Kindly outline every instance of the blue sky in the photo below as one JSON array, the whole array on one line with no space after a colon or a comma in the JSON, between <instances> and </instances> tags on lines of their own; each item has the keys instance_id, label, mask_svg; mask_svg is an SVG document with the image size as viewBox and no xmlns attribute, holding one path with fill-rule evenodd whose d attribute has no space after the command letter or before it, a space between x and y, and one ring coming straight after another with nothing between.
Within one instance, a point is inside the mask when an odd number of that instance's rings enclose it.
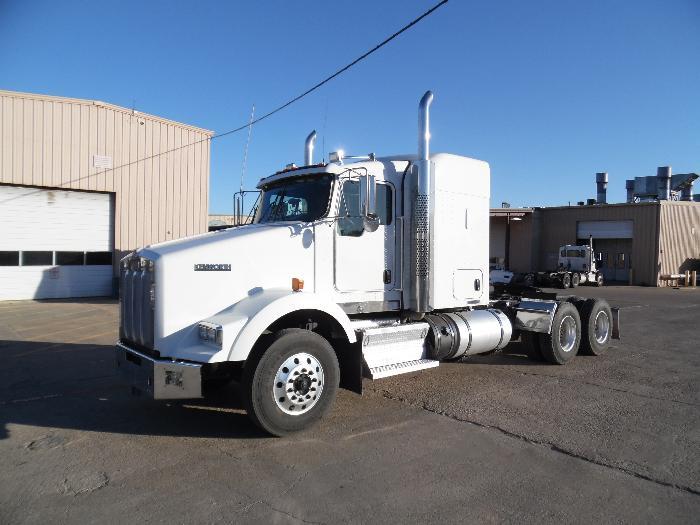
<instances>
[{"instance_id":1,"label":"blue sky","mask_svg":"<svg viewBox=\"0 0 700 525\"><path fill-rule=\"evenodd\" d=\"M675 173L700 170L700 2L696 0L497 0L486 2L454 0L376 54L320 90L253 129L245 187L253 188L255 181L290 162L302 162L304 137L316 127L327 152L340 148L352 153L397 154L416 150L416 103L427 88L435 92L432 116L433 151L448 151L489 161L492 171L492 205L555 205L595 197L594 172L610 172L609 202L624 201L624 179L654 174L657 166L671 164ZM246 122L253 102L259 114L281 104L351 60L431 6L437 0L373 1L260 1L256 2L172 1L38 1L0 0L0 88L105 101L150 113L221 132ZM239 187L245 132L212 142L210 212L230 213L232 194Z\"/></svg>"}]
</instances>

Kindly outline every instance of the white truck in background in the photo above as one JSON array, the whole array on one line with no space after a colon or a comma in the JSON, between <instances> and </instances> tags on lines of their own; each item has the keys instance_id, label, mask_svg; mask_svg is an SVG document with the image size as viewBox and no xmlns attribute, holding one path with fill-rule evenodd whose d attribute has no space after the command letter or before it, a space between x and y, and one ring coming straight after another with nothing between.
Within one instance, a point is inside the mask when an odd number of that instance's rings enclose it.
<instances>
[{"instance_id":1,"label":"white truck in background","mask_svg":"<svg viewBox=\"0 0 700 525\"><path fill-rule=\"evenodd\" d=\"M429 109L434 95L428 91L420 101L418 154L388 156L345 157L336 153L328 163L313 163L314 132L307 138L304 166L291 166L259 181L260 195L252 224L142 248L122 260L120 284L120 340L116 346L116 364L134 391L154 399L198 398L226 380L239 381L249 416L263 429L277 436L304 429L318 420L330 409L339 386L361 393L363 376L374 379L431 368L444 361L504 348L511 340L522 337L547 361L562 365L579 353L600 354L619 333L618 313L602 300L557 300L553 294L530 291L527 297L507 292L490 298L488 285L490 168L487 163L462 156L429 152Z\"/></svg>"},{"instance_id":2,"label":"white truck in background","mask_svg":"<svg viewBox=\"0 0 700 525\"><path fill-rule=\"evenodd\" d=\"M524 275L523 279L524 283L530 286L542 285L555 286L565 289L585 284L597 286L603 286L604 279L599 267L601 263L593 249L593 241L591 236L588 245L567 245L559 247L557 269L549 271L529 273Z\"/></svg>"}]
</instances>

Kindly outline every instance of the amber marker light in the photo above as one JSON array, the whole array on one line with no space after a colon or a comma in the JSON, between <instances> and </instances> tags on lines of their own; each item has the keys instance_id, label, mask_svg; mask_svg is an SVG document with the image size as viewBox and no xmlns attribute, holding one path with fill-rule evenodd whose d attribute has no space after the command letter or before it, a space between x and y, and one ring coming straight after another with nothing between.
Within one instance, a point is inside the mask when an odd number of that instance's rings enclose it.
<instances>
[{"instance_id":1,"label":"amber marker light","mask_svg":"<svg viewBox=\"0 0 700 525\"><path fill-rule=\"evenodd\" d=\"M296 278L292 278L292 289L294 292L298 292L303 290L304 284L304 280L302 279Z\"/></svg>"}]
</instances>

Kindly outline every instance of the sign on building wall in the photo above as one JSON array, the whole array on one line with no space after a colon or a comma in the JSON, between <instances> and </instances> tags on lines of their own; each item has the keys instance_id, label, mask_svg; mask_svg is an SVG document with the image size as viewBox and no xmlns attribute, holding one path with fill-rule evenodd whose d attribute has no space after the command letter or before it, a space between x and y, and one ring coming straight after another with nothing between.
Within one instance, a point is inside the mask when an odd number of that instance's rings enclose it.
<instances>
[{"instance_id":1,"label":"sign on building wall","mask_svg":"<svg viewBox=\"0 0 700 525\"><path fill-rule=\"evenodd\" d=\"M93 167L99 169L112 169L112 156L97 155L93 155Z\"/></svg>"}]
</instances>

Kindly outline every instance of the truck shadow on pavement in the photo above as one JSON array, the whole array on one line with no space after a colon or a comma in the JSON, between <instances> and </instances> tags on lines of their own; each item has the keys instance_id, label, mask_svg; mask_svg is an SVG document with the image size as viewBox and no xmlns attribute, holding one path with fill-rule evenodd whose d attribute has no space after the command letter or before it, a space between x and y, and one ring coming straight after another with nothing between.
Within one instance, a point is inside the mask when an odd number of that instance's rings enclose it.
<instances>
[{"instance_id":1,"label":"truck shadow on pavement","mask_svg":"<svg viewBox=\"0 0 700 525\"><path fill-rule=\"evenodd\" d=\"M475 355L466 357L463 362L467 364L494 365L527 366L545 366L545 364L540 356L535 353L534 350L524 343L519 341L515 341L510 343L503 349L499 351Z\"/></svg>"},{"instance_id":2,"label":"truck shadow on pavement","mask_svg":"<svg viewBox=\"0 0 700 525\"><path fill-rule=\"evenodd\" d=\"M260 438L269 436L254 426L242 409L234 386L227 387L211 398L171 402L146 400L133 397L116 373L114 365L114 346L104 345L0 340L0 355L3 365L0 369L0 440L9 437L8 425L14 424L88 431L141 435L211 438Z\"/></svg>"},{"instance_id":3,"label":"truck shadow on pavement","mask_svg":"<svg viewBox=\"0 0 700 525\"><path fill-rule=\"evenodd\" d=\"M230 385L204 399L180 401L154 401L133 397L116 372L114 364L114 347L110 345L0 340L0 355L3 365L0 369L0 440L8 437L8 425L13 424L134 435L240 439L269 437L250 421L244 411L235 385ZM472 364L523 366L543 366L542 362L531 355L531 350L523 343L513 342L502 351L493 354L472 356L465 360L464 366Z\"/></svg>"}]
</instances>

